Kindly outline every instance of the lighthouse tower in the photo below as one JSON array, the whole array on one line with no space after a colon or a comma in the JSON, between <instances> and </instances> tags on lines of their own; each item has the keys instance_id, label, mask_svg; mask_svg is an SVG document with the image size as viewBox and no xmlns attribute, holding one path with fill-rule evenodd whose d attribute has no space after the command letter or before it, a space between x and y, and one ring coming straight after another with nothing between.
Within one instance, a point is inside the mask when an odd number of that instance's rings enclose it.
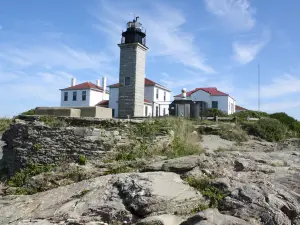
<instances>
[{"instance_id":1,"label":"lighthouse tower","mask_svg":"<svg viewBox=\"0 0 300 225\"><path fill-rule=\"evenodd\" d=\"M145 72L146 52L148 49L146 46L146 33L142 30L142 25L139 21L139 17L136 17L132 22L128 22L126 31L122 33L122 39L120 44L117 45L120 47L120 53L119 88L118 113L119 118L127 118L128 114L131 117L144 117L144 102Z\"/></svg>"}]
</instances>

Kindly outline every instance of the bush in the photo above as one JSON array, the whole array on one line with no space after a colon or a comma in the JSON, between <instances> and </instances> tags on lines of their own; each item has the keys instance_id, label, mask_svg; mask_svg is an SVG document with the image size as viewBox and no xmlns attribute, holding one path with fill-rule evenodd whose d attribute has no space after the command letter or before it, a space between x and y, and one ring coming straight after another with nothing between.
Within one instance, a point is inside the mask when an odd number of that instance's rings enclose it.
<instances>
[{"instance_id":1,"label":"bush","mask_svg":"<svg viewBox=\"0 0 300 225\"><path fill-rule=\"evenodd\" d=\"M288 129L286 126L276 119L267 118L263 118L256 122L243 122L242 125L243 129L247 131L249 135L257 136L268 141L278 141L286 139L288 136Z\"/></svg>"},{"instance_id":2,"label":"bush","mask_svg":"<svg viewBox=\"0 0 300 225\"><path fill-rule=\"evenodd\" d=\"M207 116L209 117L213 117L217 116L222 117L227 117L228 115L222 111L218 109L212 108L211 108L207 110Z\"/></svg>"},{"instance_id":3,"label":"bush","mask_svg":"<svg viewBox=\"0 0 300 225\"><path fill-rule=\"evenodd\" d=\"M295 132L297 137L298 136L300 135L300 122L293 118L294 117L289 116L285 113L283 112L279 112L281 113L274 113L270 115L270 118L276 119L280 121L282 123L286 125L290 130Z\"/></svg>"},{"instance_id":4,"label":"bush","mask_svg":"<svg viewBox=\"0 0 300 225\"><path fill-rule=\"evenodd\" d=\"M250 110L245 110L247 111L243 111L237 112L231 115L232 116L236 117L241 120L246 120L247 117L252 118L258 118L269 117L269 114L265 112L254 111Z\"/></svg>"},{"instance_id":5,"label":"bush","mask_svg":"<svg viewBox=\"0 0 300 225\"><path fill-rule=\"evenodd\" d=\"M35 115L35 109L31 109L22 113L20 114L23 115Z\"/></svg>"},{"instance_id":6,"label":"bush","mask_svg":"<svg viewBox=\"0 0 300 225\"><path fill-rule=\"evenodd\" d=\"M79 157L78 161L79 165L86 165L87 162L87 158L83 155L79 155Z\"/></svg>"}]
</instances>

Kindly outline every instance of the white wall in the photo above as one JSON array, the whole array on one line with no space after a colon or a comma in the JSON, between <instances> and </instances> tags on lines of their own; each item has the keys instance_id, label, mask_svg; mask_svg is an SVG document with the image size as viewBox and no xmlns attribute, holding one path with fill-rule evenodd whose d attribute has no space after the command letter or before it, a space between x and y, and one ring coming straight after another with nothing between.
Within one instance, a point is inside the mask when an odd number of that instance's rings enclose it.
<instances>
[{"instance_id":1,"label":"white wall","mask_svg":"<svg viewBox=\"0 0 300 225\"><path fill-rule=\"evenodd\" d=\"M204 101L208 103L208 108L211 108L212 104L211 100L212 102L211 96L210 94L202 90L197 90L199 91L195 92L191 95L191 100L196 101Z\"/></svg>"},{"instance_id":2,"label":"white wall","mask_svg":"<svg viewBox=\"0 0 300 225\"><path fill-rule=\"evenodd\" d=\"M148 100L154 101L153 116L163 116L164 114L164 110L166 115L169 115L169 107L171 95L171 93L165 90L155 86L152 86L153 90L153 92L152 99L150 99ZM156 109L157 105L159 109L158 114L156 114ZM156 96L156 90L158 90L158 99ZM166 94L166 98L164 101L164 91Z\"/></svg>"},{"instance_id":3,"label":"white wall","mask_svg":"<svg viewBox=\"0 0 300 225\"><path fill-rule=\"evenodd\" d=\"M152 106L149 104L150 105L146 104L144 106L144 116L150 116L152 116ZM146 106L148 111L147 114L147 115L146 114Z\"/></svg>"},{"instance_id":4,"label":"white wall","mask_svg":"<svg viewBox=\"0 0 300 225\"><path fill-rule=\"evenodd\" d=\"M90 101L89 103L90 95L90 90L88 89L84 90L71 90L61 91L61 107L79 107L90 106ZM82 99L82 91L86 91L86 99L84 102ZM68 101L64 101L64 93L67 92L68 92ZM77 92L77 97L76 101L73 101L73 92Z\"/></svg>"},{"instance_id":5,"label":"white wall","mask_svg":"<svg viewBox=\"0 0 300 225\"><path fill-rule=\"evenodd\" d=\"M90 90L90 95L89 102L90 106L95 106L95 105L103 100L109 100L107 99L102 98L102 96L104 97L108 98L106 96L106 94L103 96L103 92L98 91L94 90Z\"/></svg>"},{"instance_id":6,"label":"white wall","mask_svg":"<svg viewBox=\"0 0 300 225\"><path fill-rule=\"evenodd\" d=\"M154 86L145 86L145 98L153 102L153 101L158 103L154 103L154 107L153 109L151 105L145 103L144 110L144 116L145 114L145 106L149 107L148 108L148 114L150 113L152 117L153 112L153 116L157 116L156 113L156 106L158 106L158 108L160 103L160 109L160 116L163 116L163 112L165 111L165 114L169 115L169 108L171 93L160 88L158 88ZM119 88L110 88L109 103L109 108L113 108L115 112L114 116L118 118L118 106ZM156 95L156 89L160 90L159 91L159 97L157 100ZM166 92L166 99L164 102L164 92Z\"/></svg>"},{"instance_id":7,"label":"white wall","mask_svg":"<svg viewBox=\"0 0 300 225\"><path fill-rule=\"evenodd\" d=\"M103 94L102 92L89 89L85 89L83 90L73 90L61 91L61 107L79 107L90 106L94 106L98 103L103 100L108 100L109 96L109 94L105 94L104 97L104 99L102 99ZM84 102L82 99L82 92L85 91L86 91L86 99ZM64 101L64 93L67 92L68 92L68 101ZM73 92L77 92L77 97L76 101L73 101Z\"/></svg>"},{"instance_id":8,"label":"white wall","mask_svg":"<svg viewBox=\"0 0 300 225\"><path fill-rule=\"evenodd\" d=\"M235 108L236 106L236 101L234 99L229 96L228 99L228 115L232 114L236 112Z\"/></svg>"},{"instance_id":9,"label":"white wall","mask_svg":"<svg viewBox=\"0 0 300 225\"><path fill-rule=\"evenodd\" d=\"M119 88L110 88L109 93L110 91L109 100L109 108L115 109L114 110L114 117L118 117L118 104L119 92Z\"/></svg>"}]
</instances>

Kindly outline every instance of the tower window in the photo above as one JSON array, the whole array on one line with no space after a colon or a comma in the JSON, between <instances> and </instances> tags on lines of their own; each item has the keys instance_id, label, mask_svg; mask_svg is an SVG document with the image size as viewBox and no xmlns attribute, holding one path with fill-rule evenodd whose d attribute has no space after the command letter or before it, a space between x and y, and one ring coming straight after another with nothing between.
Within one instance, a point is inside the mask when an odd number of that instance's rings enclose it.
<instances>
[{"instance_id":1,"label":"tower window","mask_svg":"<svg viewBox=\"0 0 300 225\"><path fill-rule=\"evenodd\" d=\"M156 88L156 97L158 100L159 96L159 90L160 89Z\"/></svg>"},{"instance_id":2,"label":"tower window","mask_svg":"<svg viewBox=\"0 0 300 225\"><path fill-rule=\"evenodd\" d=\"M124 84L125 86L129 86L130 84L130 77L125 77L124 80Z\"/></svg>"},{"instance_id":3,"label":"tower window","mask_svg":"<svg viewBox=\"0 0 300 225\"><path fill-rule=\"evenodd\" d=\"M64 101L68 101L68 92L64 92Z\"/></svg>"},{"instance_id":4,"label":"tower window","mask_svg":"<svg viewBox=\"0 0 300 225\"><path fill-rule=\"evenodd\" d=\"M73 93L73 101L76 101L77 99L77 92L75 90Z\"/></svg>"},{"instance_id":5,"label":"tower window","mask_svg":"<svg viewBox=\"0 0 300 225\"><path fill-rule=\"evenodd\" d=\"M82 101L85 101L86 99L86 91L82 91Z\"/></svg>"}]
</instances>

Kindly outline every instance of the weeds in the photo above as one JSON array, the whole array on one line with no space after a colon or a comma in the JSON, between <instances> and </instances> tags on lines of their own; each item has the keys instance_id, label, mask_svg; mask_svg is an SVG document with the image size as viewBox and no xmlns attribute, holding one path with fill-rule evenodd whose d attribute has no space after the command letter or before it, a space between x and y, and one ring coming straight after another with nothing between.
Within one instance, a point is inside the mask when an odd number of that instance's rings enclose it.
<instances>
[{"instance_id":1,"label":"weeds","mask_svg":"<svg viewBox=\"0 0 300 225\"><path fill-rule=\"evenodd\" d=\"M44 124L49 126L52 127L65 127L67 126L67 122L65 120L57 118L58 117L50 116L41 116L39 119L39 121L44 122Z\"/></svg>"},{"instance_id":2,"label":"weeds","mask_svg":"<svg viewBox=\"0 0 300 225\"><path fill-rule=\"evenodd\" d=\"M211 208L219 208L222 201L226 196L226 194L221 190L213 186L212 185L210 180L206 178L202 179L196 179L191 177L187 177L186 180L188 184L196 189L200 192L202 193L202 195L210 200L210 202L208 206Z\"/></svg>"},{"instance_id":3,"label":"weeds","mask_svg":"<svg viewBox=\"0 0 300 225\"><path fill-rule=\"evenodd\" d=\"M40 151L42 147L40 143L36 143L33 145L33 149L36 151Z\"/></svg>"},{"instance_id":4,"label":"weeds","mask_svg":"<svg viewBox=\"0 0 300 225\"><path fill-rule=\"evenodd\" d=\"M8 185L12 187L20 187L24 186L31 177L35 176L44 172L48 172L53 170L55 166L51 165L43 165L33 164L29 164L27 168L22 169L16 173L15 174L15 175L8 180Z\"/></svg>"},{"instance_id":5,"label":"weeds","mask_svg":"<svg viewBox=\"0 0 300 225\"><path fill-rule=\"evenodd\" d=\"M2 133L9 128L11 123L12 123L12 120L8 118L0 118L0 134Z\"/></svg>"},{"instance_id":6,"label":"weeds","mask_svg":"<svg viewBox=\"0 0 300 225\"><path fill-rule=\"evenodd\" d=\"M86 165L87 162L87 158L83 155L79 155L79 157L78 161L79 165Z\"/></svg>"}]
</instances>

